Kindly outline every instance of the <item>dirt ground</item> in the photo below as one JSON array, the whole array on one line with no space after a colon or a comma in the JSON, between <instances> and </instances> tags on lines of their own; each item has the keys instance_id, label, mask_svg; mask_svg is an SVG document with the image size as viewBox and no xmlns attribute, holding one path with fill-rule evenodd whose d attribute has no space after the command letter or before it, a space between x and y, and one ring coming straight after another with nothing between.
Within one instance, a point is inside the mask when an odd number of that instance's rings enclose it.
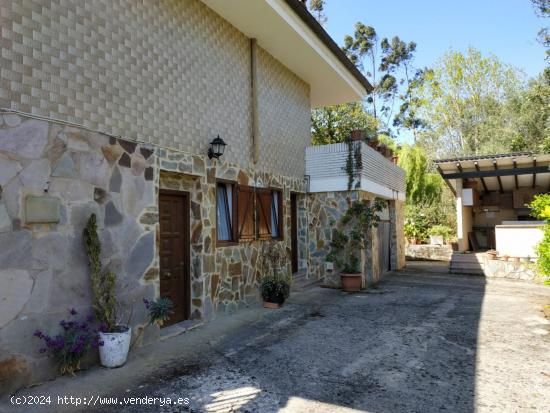
<instances>
[{"instance_id":1,"label":"dirt ground","mask_svg":"<svg viewBox=\"0 0 550 413\"><path fill-rule=\"evenodd\" d=\"M38 406L15 409L7 403L0 406L12 411L177 412L181 411L202 412L391 412L550 412L550 322L543 316L543 306L550 303L550 288L526 283L451 275L433 265L428 268L413 263L406 272L388 275L378 287L355 294L346 294L337 290L315 288L296 295L280 310L263 310L256 304L232 316L222 317L192 331L134 352L126 366L115 370L95 368L75 379L65 378L23 391L17 395L72 395L90 398L110 394L112 406L92 406ZM158 397L154 404L124 404L132 397ZM182 398L178 407L161 403Z\"/></svg>"}]
</instances>

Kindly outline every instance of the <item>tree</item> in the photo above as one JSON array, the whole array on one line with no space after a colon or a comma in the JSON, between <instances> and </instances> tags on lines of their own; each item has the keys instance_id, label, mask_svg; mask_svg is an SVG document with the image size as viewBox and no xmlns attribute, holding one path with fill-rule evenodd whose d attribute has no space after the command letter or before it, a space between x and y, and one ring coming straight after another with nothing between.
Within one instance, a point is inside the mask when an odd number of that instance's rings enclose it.
<instances>
[{"instance_id":1,"label":"tree","mask_svg":"<svg viewBox=\"0 0 550 413\"><path fill-rule=\"evenodd\" d=\"M466 55L460 52L450 51L435 66L433 70L425 73L423 83L416 91L416 99L421 103L416 109L416 114L429 128L421 134L420 141L432 157L471 155L508 151L513 140L517 133L507 120L505 107L507 100L518 94L525 86L523 76L517 71L501 62L494 56L486 57L474 49L469 49Z\"/></svg>"},{"instance_id":2,"label":"tree","mask_svg":"<svg viewBox=\"0 0 550 413\"><path fill-rule=\"evenodd\" d=\"M368 137L374 137L377 135L378 125L377 121L369 114L364 109L361 102L352 103L319 108L312 110L312 143L315 145L321 145L342 142L349 138L352 131L360 129L364 131Z\"/></svg>"},{"instance_id":3,"label":"tree","mask_svg":"<svg viewBox=\"0 0 550 413\"><path fill-rule=\"evenodd\" d=\"M324 25L327 21L328 20L326 16L323 12L324 12L325 0L311 0L309 4L309 9L311 13L321 25Z\"/></svg>"},{"instance_id":4,"label":"tree","mask_svg":"<svg viewBox=\"0 0 550 413\"><path fill-rule=\"evenodd\" d=\"M529 150L537 152L546 153L550 153L550 79L543 75L530 81L528 87L510 98L506 103L504 111L505 115L505 120L513 138L509 145L510 151L525 151Z\"/></svg>"},{"instance_id":5,"label":"tree","mask_svg":"<svg viewBox=\"0 0 550 413\"><path fill-rule=\"evenodd\" d=\"M428 159L423 149L417 145L404 145L399 152L399 158L398 165L405 170L406 176L406 183L407 203L419 205L428 206L438 202L441 198L443 183L441 176L436 173L430 172L429 168Z\"/></svg>"},{"instance_id":6,"label":"tree","mask_svg":"<svg viewBox=\"0 0 550 413\"><path fill-rule=\"evenodd\" d=\"M358 21L355 26L354 36L345 36L343 50L354 64L363 72L375 89L367 99L367 103L371 106L374 118L379 119L384 132L389 134L395 102L399 97L399 91L405 83L410 83L411 65L416 47L414 42L406 43L396 36L391 39L385 38L380 39L375 29Z\"/></svg>"},{"instance_id":7,"label":"tree","mask_svg":"<svg viewBox=\"0 0 550 413\"><path fill-rule=\"evenodd\" d=\"M543 18L550 18L550 0L531 0L536 9L538 15ZM550 59L550 32L548 28L542 28L538 34L538 38L541 44L547 48L546 53L546 60Z\"/></svg>"}]
</instances>

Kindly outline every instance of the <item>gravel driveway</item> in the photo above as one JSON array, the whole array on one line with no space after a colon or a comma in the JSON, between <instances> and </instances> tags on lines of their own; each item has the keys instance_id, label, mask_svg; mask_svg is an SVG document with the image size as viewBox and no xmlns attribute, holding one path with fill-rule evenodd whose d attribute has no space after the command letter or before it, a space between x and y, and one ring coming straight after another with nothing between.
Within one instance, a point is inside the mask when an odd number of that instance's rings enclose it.
<instances>
[{"instance_id":1,"label":"gravel driveway","mask_svg":"<svg viewBox=\"0 0 550 413\"><path fill-rule=\"evenodd\" d=\"M115 406L80 407L81 411L118 412L296 412L332 413L365 411L370 412L550 412L550 324L542 312L543 305L550 304L550 288L519 282L496 280L487 281L480 277L451 276L435 265L425 268L411 263L408 271L387 276L377 288L354 294L346 294L337 290L315 288L293 296L282 310L263 310L256 304L230 317L221 317L192 331L134 351L124 368L112 370L97 368L81 373L76 379L64 378L24 391L19 394L110 394L117 399ZM158 397L155 405L123 405L122 397ZM53 409L26 406L25 412L76 411L76 407L58 406ZM189 398L189 404L177 406L159 405L167 399Z\"/></svg>"},{"instance_id":2,"label":"gravel driveway","mask_svg":"<svg viewBox=\"0 0 550 413\"><path fill-rule=\"evenodd\" d=\"M316 290L306 301L290 305L270 318L240 328L205 347L203 356L172 370L168 376L162 374L145 381L137 394L178 397L190 397L189 411L296 412L423 412L446 411L452 412L491 411L497 412L550 411L550 348L549 323L541 312L542 305L550 303L550 288L508 281L492 281L487 284L483 278L419 272L389 276L378 288L350 295L334 290ZM142 406L122 411L147 411ZM166 407L161 411L176 411Z\"/></svg>"}]
</instances>

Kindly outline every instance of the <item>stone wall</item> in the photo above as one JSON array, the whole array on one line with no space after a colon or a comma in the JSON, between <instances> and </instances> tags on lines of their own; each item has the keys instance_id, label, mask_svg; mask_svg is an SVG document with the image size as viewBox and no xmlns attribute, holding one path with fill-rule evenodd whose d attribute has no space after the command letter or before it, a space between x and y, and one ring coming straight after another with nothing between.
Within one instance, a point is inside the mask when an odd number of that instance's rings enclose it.
<instances>
[{"instance_id":1,"label":"stone wall","mask_svg":"<svg viewBox=\"0 0 550 413\"><path fill-rule=\"evenodd\" d=\"M406 255L407 259L416 260L422 260L445 261L451 261L453 251L451 246L447 245L420 245L406 244Z\"/></svg>"},{"instance_id":2,"label":"stone wall","mask_svg":"<svg viewBox=\"0 0 550 413\"><path fill-rule=\"evenodd\" d=\"M156 286L145 275L154 258L154 235L156 220L150 213L156 209L155 182L155 157L151 147L120 140L97 133L11 114L0 114L0 393L51 377L55 372L51 360L38 352L41 342L32 335L38 329L53 334L59 327L59 321L68 317L68 309L74 308L84 317L91 312L91 292L88 265L81 233L91 213L97 214L103 263L116 273L118 297L121 303L120 320L126 320L133 306L132 326L143 323L146 316L142 298L155 298ZM42 220L34 215L49 212L48 223L29 223ZM145 341L154 339L158 331L150 328L144 336ZM34 202L35 211L31 210L30 199Z\"/></svg>"},{"instance_id":3,"label":"stone wall","mask_svg":"<svg viewBox=\"0 0 550 413\"><path fill-rule=\"evenodd\" d=\"M160 188L181 190L191 193L191 262L192 318L208 320L220 312L230 313L259 299L258 283L261 272L260 250L265 241L257 241L224 247L215 247L215 186L217 178L257 187L273 187L283 190L284 239L276 242L279 247L290 251L290 194L298 195L298 225L299 265L301 270L307 270L306 180L278 175L219 161L210 161L206 157L154 147L63 124L5 113L0 115L0 394L51 377L56 373L52 360L37 352L42 343L32 335L38 328L49 334L57 332L59 320L66 318L69 309L74 308L85 317L91 310L91 294L89 270L81 233L91 213L97 214L103 264L117 275L117 290L120 303L120 319L126 321L130 314L135 335L147 321L143 298L154 299L160 295L158 246L159 238L158 193ZM159 331L156 326L148 326L140 342L151 342L158 338ZM53 217L35 223L31 206L41 211L51 209Z\"/></svg>"},{"instance_id":4,"label":"stone wall","mask_svg":"<svg viewBox=\"0 0 550 413\"><path fill-rule=\"evenodd\" d=\"M84 125L89 128L193 153L205 153L209 142L219 134L228 144L225 159L246 167L250 166L252 138L251 129L251 60L250 39L198 0L135 1L131 0L92 0L84 2L78 0L0 1L0 26L2 30L2 53L0 57L0 108L7 108ZM258 55L260 127L265 152L260 165L262 169L290 176L301 177L305 174L304 150L310 139L310 117L309 86L261 48Z\"/></svg>"},{"instance_id":5,"label":"stone wall","mask_svg":"<svg viewBox=\"0 0 550 413\"><path fill-rule=\"evenodd\" d=\"M238 184L262 188L277 188L283 191L284 236L282 241L273 241L290 254L290 192L298 193L299 261L299 270L305 270L307 262L305 244L306 235L304 202L306 182L301 179L281 176L240 167L233 164L207 161L201 156L194 156L167 152L161 148L159 152L160 179L159 188L185 191L191 193L191 256L192 292L192 318L209 319L219 312L232 313L240 307L257 301L259 297L259 280L262 268L260 253L262 246L266 241L256 241L221 247L216 245L216 211L215 207L216 179L228 180ZM158 265L152 271L158 281ZM290 273L290 259L287 264Z\"/></svg>"},{"instance_id":6,"label":"stone wall","mask_svg":"<svg viewBox=\"0 0 550 413\"><path fill-rule=\"evenodd\" d=\"M326 260L329 253L334 229L338 228L338 221L349 206L350 202L362 199L372 200L377 196L363 191L353 191L349 192L328 192L309 194L307 196L308 247L308 277L317 280L323 280L323 284L337 288L340 284L340 280L338 268L327 270ZM402 233L403 209L400 201L388 201L391 236L390 240L391 262L391 270L397 270L403 268L405 262L404 255L404 246L400 244L403 239ZM380 281L381 277L379 258L379 240L378 231L372 230L369 236L370 247L361 253L361 261L364 286L373 285Z\"/></svg>"},{"instance_id":7,"label":"stone wall","mask_svg":"<svg viewBox=\"0 0 550 413\"><path fill-rule=\"evenodd\" d=\"M483 270L485 277L492 278L500 278L525 281L537 281L537 274L533 263L526 263L522 262L518 263L511 261L491 260L484 256Z\"/></svg>"}]
</instances>

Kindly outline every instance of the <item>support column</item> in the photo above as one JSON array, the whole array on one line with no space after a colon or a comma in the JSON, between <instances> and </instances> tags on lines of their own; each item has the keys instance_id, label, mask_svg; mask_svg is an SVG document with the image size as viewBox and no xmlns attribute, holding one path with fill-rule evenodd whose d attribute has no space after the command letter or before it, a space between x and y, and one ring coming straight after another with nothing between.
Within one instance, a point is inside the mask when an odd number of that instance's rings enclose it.
<instances>
[{"instance_id":1,"label":"support column","mask_svg":"<svg viewBox=\"0 0 550 413\"><path fill-rule=\"evenodd\" d=\"M458 179L455 181L456 195L457 226L457 236L459 251L469 251L469 246L468 233L472 231L472 206L464 206L462 193L463 187L463 183L462 179Z\"/></svg>"}]
</instances>

